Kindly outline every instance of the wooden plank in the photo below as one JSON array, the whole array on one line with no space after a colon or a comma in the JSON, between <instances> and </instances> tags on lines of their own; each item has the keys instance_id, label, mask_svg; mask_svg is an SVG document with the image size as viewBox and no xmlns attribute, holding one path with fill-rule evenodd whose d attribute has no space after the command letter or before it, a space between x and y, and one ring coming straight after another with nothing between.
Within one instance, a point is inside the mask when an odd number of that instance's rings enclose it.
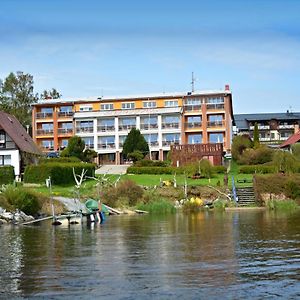
<instances>
[{"instance_id":1,"label":"wooden plank","mask_svg":"<svg viewBox=\"0 0 300 300\"><path fill-rule=\"evenodd\" d=\"M142 210L137 210L136 208L135 212L139 214L147 214L150 212Z\"/></svg>"},{"instance_id":2,"label":"wooden plank","mask_svg":"<svg viewBox=\"0 0 300 300\"><path fill-rule=\"evenodd\" d=\"M114 213L115 214L119 214L117 215L122 214L122 212L110 207L107 205L103 204L107 209L108 211Z\"/></svg>"}]
</instances>

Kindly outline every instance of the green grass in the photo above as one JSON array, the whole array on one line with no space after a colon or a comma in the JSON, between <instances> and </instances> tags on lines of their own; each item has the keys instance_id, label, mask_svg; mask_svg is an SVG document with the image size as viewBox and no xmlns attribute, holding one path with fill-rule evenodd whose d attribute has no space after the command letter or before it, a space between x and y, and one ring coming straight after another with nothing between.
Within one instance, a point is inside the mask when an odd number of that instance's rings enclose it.
<instances>
[{"instance_id":1,"label":"green grass","mask_svg":"<svg viewBox=\"0 0 300 300\"><path fill-rule=\"evenodd\" d=\"M161 199L162 200L156 200L145 204L143 203L139 203L136 207L137 209L147 211L151 214L164 214L175 213L176 211L176 209L169 201Z\"/></svg>"},{"instance_id":2,"label":"green grass","mask_svg":"<svg viewBox=\"0 0 300 300\"><path fill-rule=\"evenodd\" d=\"M293 200L271 200L267 202L267 207L272 210L287 211L293 211L299 208L299 207L295 201Z\"/></svg>"}]
</instances>

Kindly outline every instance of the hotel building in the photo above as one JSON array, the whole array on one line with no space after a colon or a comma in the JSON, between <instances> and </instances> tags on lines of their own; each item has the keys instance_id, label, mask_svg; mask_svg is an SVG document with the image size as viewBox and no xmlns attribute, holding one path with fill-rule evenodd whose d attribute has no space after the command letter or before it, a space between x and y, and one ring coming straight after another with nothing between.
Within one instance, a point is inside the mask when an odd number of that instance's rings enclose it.
<instances>
[{"instance_id":1,"label":"hotel building","mask_svg":"<svg viewBox=\"0 0 300 300\"><path fill-rule=\"evenodd\" d=\"M123 144L128 134L133 127L139 129L144 136L149 145L152 159L165 160L172 144L222 143L224 151L229 152L232 138L232 127L233 117L231 92L227 84L224 90L195 92L141 96L88 99L51 99L41 100L33 106L32 116L33 122L33 138L37 145L45 152L58 151L67 146L68 140L73 135L79 136L85 141L86 147L95 150L98 154L98 163L114 163L119 164L123 162L122 151Z\"/></svg>"}]
</instances>

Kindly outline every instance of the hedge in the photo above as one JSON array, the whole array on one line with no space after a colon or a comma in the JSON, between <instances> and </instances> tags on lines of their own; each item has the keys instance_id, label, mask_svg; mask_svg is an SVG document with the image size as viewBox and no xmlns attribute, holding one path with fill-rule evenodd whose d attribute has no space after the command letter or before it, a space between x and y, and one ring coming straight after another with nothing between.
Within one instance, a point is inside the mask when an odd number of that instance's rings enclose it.
<instances>
[{"instance_id":1,"label":"hedge","mask_svg":"<svg viewBox=\"0 0 300 300\"><path fill-rule=\"evenodd\" d=\"M182 168L170 167L138 167L132 166L127 169L127 174L176 174L182 174L183 172Z\"/></svg>"},{"instance_id":2,"label":"hedge","mask_svg":"<svg viewBox=\"0 0 300 300\"><path fill-rule=\"evenodd\" d=\"M239 173L246 174L257 174L255 173L262 174L268 174L275 173L275 167L271 165L245 165L240 167L239 168Z\"/></svg>"},{"instance_id":3,"label":"hedge","mask_svg":"<svg viewBox=\"0 0 300 300\"><path fill-rule=\"evenodd\" d=\"M171 163L167 161L153 160L148 160L145 159L135 162L134 167L168 167L170 164Z\"/></svg>"},{"instance_id":4,"label":"hedge","mask_svg":"<svg viewBox=\"0 0 300 300\"><path fill-rule=\"evenodd\" d=\"M13 182L15 178L14 169L14 167L12 166L1 166L0 169L0 184L9 184Z\"/></svg>"},{"instance_id":5,"label":"hedge","mask_svg":"<svg viewBox=\"0 0 300 300\"><path fill-rule=\"evenodd\" d=\"M213 166L213 173L223 174L227 172L227 168L226 167L221 165L222 166Z\"/></svg>"},{"instance_id":6,"label":"hedge","mask_svg":"<svg viewBox=\"0 0 300 300\"><path fill-rule=\"evenodd\" d=\"M81 162L81 160L79 158L75 157L60 157L56 158L41 158L39 161L40 164L49 163L74 163Z\"/></svg>"},{"instance_id":7,"label":"hedge","mask_svg":"<svg viewBox=\"0 0 300 300\"><path fill-rule=\"evenodd\" d=\"M24 182L29 183L44 183L47 178L51 177L53 184L61 185L75 183L73 172L73 167L76 174L81 174L83 168L87 171L86 175L93 177L95 173L95 164L85 163L45 163L47 164L33 165L27 166L25 169L24 178Z\"/></svg>"}]
</instances>

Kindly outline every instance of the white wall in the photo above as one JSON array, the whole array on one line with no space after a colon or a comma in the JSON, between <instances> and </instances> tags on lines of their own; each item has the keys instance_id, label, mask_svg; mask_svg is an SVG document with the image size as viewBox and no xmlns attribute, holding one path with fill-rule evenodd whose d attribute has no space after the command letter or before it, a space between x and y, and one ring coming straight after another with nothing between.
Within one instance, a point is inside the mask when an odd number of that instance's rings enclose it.
<instances>
[{"instance_id":1,"label":"white wall","mask_svg":"<svg viewBox=\"0 0 300 300\"><path fill-rule=\"evenodd\" d=\"M11 157L11 164L14 168L15 176L20 176L20 155L19 150L0 150L0 155L10 155Z\"/></svg>"}]
</instances>

